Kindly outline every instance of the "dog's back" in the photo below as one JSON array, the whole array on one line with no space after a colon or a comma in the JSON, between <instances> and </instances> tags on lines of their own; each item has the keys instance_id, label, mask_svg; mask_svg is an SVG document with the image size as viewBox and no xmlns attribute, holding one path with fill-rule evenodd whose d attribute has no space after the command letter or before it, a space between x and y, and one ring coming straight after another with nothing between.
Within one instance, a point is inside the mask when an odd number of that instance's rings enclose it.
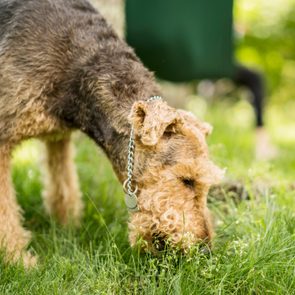
<instances>
[{"instance_id":1,"label":"dog's back","mask_svg":"<svg viewBox=\"0 0 295 295\"><path fill-rule=\"evenodd\" d=\"M34 72L38 71L38 77L48 71L56 70L62 66L66 66L66 62L73 61L81 58L86 55L89 57L89 51L94 50L103 33L103 38L107 38L113 35L113 32L98 13L87 1L81 0L0 0L0 52L1 64L7 64L9 61L3 58L5 57L12 61L16 71L22 70L27 75L29 71Z\"/></svg>"},{"instance_id":2,"label":"dog's back","mask_svg":"<svg viewBox=\"0 0 295 295\"><path fill-rule=\"evenodd\" d=\"M4 36L7 31L8 24L10 23L14 15L21 3L21 1L13 1L1 0L0 3L0 40L4 38Z\"/></svg>"},{"instance_id":3,"label":"dog's back","mask_svg":"<svg viewBox=\"0 0 295 295\"><path fill-rule=\"evenodd\" d=\"M72 88L68 84L73 82L81 69L99 54L103 59L104 53L113 45L121 42L99 13L86 1L80 0L0 0L0 143L14 136L14 141L18 140L18 133L27 134L27 137L37 136L37 133L49 133L59 128L52 119L46 118L38 127L38 132L33 130L35 126L26 126L22 121L28 122L27 118L32 117L31 122L41 120L34 116L45 114L44 109L50 98L57 99L70 94L64 92ZM121 46L113 46L124 51L125 47L122 42ZM99 62L103 67L103 61ZM44 127L40 126L44 123Z\"/></svg>"}]
</instances>

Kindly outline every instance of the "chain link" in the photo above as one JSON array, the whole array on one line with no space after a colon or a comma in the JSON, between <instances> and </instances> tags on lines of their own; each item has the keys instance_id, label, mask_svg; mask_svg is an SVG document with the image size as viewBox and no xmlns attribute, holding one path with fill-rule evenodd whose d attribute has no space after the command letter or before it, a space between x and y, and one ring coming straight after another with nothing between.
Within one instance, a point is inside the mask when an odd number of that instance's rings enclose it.
<instances>
[{"instance_id":1,"label":"chain link","mask_svg":"<svg viewBox=\"0 0 295 295\"><path fill-rule=\"evenodd\" d=\"M147 101L148 102L156 100L162 100L162 97L160 96L154 96L150 97Z\"/></svg>"},{"instance_id":2,"label":"chain link","mask_svg":"<svg viewBox=\"0 0 295 295\"><path fill-rule=\"evenodd\" d=\"M136 192L136 187L134 191L132 191L132 181L134 162L135 143L134 136L134 131L133 126L131 129L129 141L128 150L128 154L127 173L127 191L128 195L131 195L135 190Z\"/></svg>"},{"instance_id":3,"label":"chain link","mask_svg":"<svg viewBox=\"0 0 295 295\"><path fill-rule=\"evenodd\" d=\"M129 140L128 149L127 168L127 178L123 184L123 188L128 197L132 198L133 197L137 197L136 195L138 188L136 184L134 190L132 190L132 181L134 165L135 145L134 133L134 129L132 125ZM162 100L162 96L152 96L146 101L149 102L157 100Z\"/></svg>"}]
</instances>

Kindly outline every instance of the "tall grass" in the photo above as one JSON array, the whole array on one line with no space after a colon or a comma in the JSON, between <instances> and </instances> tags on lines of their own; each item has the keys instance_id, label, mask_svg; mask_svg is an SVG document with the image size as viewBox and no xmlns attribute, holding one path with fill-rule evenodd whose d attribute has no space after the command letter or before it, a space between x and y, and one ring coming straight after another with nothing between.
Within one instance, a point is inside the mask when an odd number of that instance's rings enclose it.
<instances>
[{"instance_id":1,"label":"tall grass","mask_svg":"<svg viewBox=\"0 0 295 295\"><path fill-rule=\"evenodd\" d=\"M34 233L31 248L38 254L39 260L38 268L26 272L21 266L7 266L0 262L0 294L179 294L295 294L295 194L294 181L295 159L294 147L295 141L294 132L283 133L292 123L292 114L287 115L277 108L270 108L269 115L270 132L280 151L278 158L270 162L258 162L253 160L253 149L254 137L251 123L251 111L245 103L229 104L225 102L220 102L210 107L206 117L214 126L215 130L209 141L212 156L219 165L228 169L227 178L242 181L248 190L250 200L236 202L227 194L224 201L212 200L210 206L215 220L216 228L213 251L207 256L196 250L186 256L180 256L171 251L160 257L153 257L147 254L142 255L129 247L127 236L127 214L123 201L123 192L113 173L110 165L104 156L91 141L80 134L76 135L77 156L76 160L85 202L85 213L81 229L63 229L46 215L42 206L41 195L41 178L38 159L42 149L36 141L29 141L15 151L13 176L19 201L25 212L25 226ZM198 106L196 101L190 107L197 113ZM284 115L284 121L279 120Z\"/></svg>"}]
</instances>

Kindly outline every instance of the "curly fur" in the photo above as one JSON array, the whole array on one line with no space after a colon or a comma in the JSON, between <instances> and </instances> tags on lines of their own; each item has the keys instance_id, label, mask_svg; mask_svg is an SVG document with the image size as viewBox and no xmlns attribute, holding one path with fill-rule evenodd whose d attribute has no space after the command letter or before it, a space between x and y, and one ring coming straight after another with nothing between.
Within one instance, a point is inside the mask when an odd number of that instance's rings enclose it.
<instances>
[{"instance_id":1,"label":"curly fur","mask_svg":"<svg viewBox=\"0 0 295 295\"><path fill-rule=\"evenodd\" d=\"M138 147L136 156L139 165L145 162L145 168L135 167L136 180L139 185L140 192L138 197L140 212L131 215L131 220L129 225L130 233L130 241L133 246L140 237L148 242L148 248L153 249L154 238L162 237L169 240L172 244L187 248L199 241L205 240L210 241L212 236L212 227L208 210L206 205L207 201L207 194L210 186L220 181L224 173L209 160L205 137L208 132L209 127L207 123L203 123L193 118L191 114L181 110L176 110L161 102L148 103L140 102L140 104L135 104L130 118L136 122L135 116L152 116L157 123L157 129L162 130L159 134L159 139L149 153L154 152L154 156L146 155L149 159L145 161L139 160L147 153L140 131L136 130L137 138L136 142ZM137 113L136 106L142 107L143 103L150 109L150 113ZM136 125L139 129L145 128L153 130L154 122L152 124ZM168 125L169 136L164 135ZM150 122L144 118L144 122Z\"/></svg>"}]
</instances>

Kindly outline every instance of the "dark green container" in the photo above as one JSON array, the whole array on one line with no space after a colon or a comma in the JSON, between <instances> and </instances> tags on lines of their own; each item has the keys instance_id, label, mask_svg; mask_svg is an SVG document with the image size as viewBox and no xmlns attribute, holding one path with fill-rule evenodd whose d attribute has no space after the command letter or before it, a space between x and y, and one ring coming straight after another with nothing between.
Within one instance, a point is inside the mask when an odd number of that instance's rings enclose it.
<instances>
[{"instance_id":1,"label":"dark green container","mask_svg":"<svg viewBox=\"0 0 295 295\"><path fill-rule=\"evenodd\" d=\"M126 0L126 7L127 31L127 41L135 50L138 55L147 67L156 73L158 77L163 79L177 82L208 78L232 77L234 70L233 56L232 21L233 0L137 0Z\"/></svg>"}]
</instances>

